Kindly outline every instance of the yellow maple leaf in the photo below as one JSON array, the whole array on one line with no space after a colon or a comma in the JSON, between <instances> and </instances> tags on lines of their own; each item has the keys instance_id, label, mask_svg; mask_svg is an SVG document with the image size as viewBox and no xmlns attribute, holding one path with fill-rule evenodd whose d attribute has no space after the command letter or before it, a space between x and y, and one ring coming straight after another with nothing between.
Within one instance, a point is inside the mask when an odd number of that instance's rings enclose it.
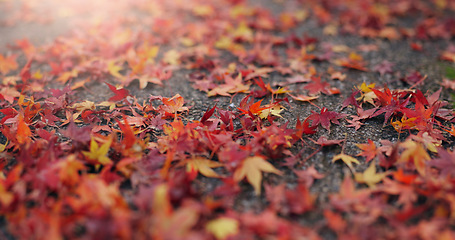
<instances>
[{"instance_id":1,"label":"yellow maple leaf","mask_svg":"<svg viewBox=\"0 0 455 240\"><path fill-rule=\"evenodd\" d=\"M325 25L327 26L323 28L323 34L325 35L336 36L338 33L338 26L334 24L328 24L330 25Z\"/></svg>"},{"instance_id":2,"label":"yellow maple leaf","mask_svg":"<svg viewBox=\"0 0 455 240\"><path fill-rule=\"evenodd\" d=\"M281 94L288 93L292 91L288 90L289 89L285 87L281 88L281 87L275 90L271 89L272 94L276 95Z\"/></svg>"},{"instance_id":3,"label":"yellow maple leaf","mask_svg":"<svg viewBox=\"0 0 455 240\"><path fill-rule=\"evenodd\" d=\"M209 177L218 178L219 176L212 168L220 167L224 165L223 164L201 157L197 157L187 160L187 171L189 172L196 171L207 177Z\"/></svg>"},{"instance_id":4,"label":"yellow maple leaf","mask_svg":"<svg viewBox=\"0 0 455 240\"><path fill-rule=\"evenodd\" d=\"M335 53L348 52L352 50L347 46L345 45L335 45L332 47L332 51L337 52Z\"/></svg>"},{"instance_id":5,"label":"yellow maple leaf","mask_svg":"<svg viewBox=\"0 0 455 240\"><path fill-rule=\"evenodd\" d=\"M59 77L55 80L63 84L65 84L69 79L74 78L78 76L78 71L76 69L72 69L74 70L64 72L59 75Z\"/></svg>"},{"instance_id":6,"label":"yellow maple leaf","mask_svg":"<svg viewBox=\"0 0 455 240\"><path fill-rule=\"evenodd\" d=\"M208 17L214 15L216 13L214 7L210 5L198 5L193 8L193 13L194 15L204 17Z\"/></svg>"},{"instance_id":7,"label":"yellow maple leaf","mask_svg":"<svg viewBox=\"0 0 455 240\"><path fill-rule=\"evenodd\" d=\"M154 45L150 45L146 42L138 49L136 54L139 59L143 59L150 62L153 62L153 60L157 55L159 51L159 46ZM137 57L133 55L133 58Z\"/></svg>"},{"instance_id":8,"label":"yellow maple leaf","mask_svg":"<svg viewBox=\"0 0 455 240\"><path fill-rule=\"evenodd\" d=\"M84 87L85 83L86 83L90 82L90 78L86 78L86 79L78 81L73 83L71 87L71 90L73 90Z\"/></svg>"},{"instance_id":9,"label":"yellow maple leaf","mask_svg":"<svg viewBox=\"0 0 455 240\"><path fill-rule=\"evenodd\" d=\"M108 70L111 75L117 78L122 79L125 77L119 73L122 69L122 67L117 65L116 61L114 60L112 60L108 62Z\"/></svg>"},{"instance_id":10,"label":"yellow maple leaf","mask_svg":"<svg viewBox=\"0 0 455 240\"><path fill-rule=\"evenodd\" d=\"M241 38L247 41L251 41L253 38L253 30L250 28L248 26L246 22L242 21L240 23L236 29L233 29L232 34L234 37L235 38Z\"/></svg>"},{"instance_id":11,"label":"yellow maple leaf","mask_svg":"<svg viewBox=\"0 0 455 240\"><path fill-rule=\"evenodd\" d=\"M357 98L356 99L356 100L366 102L371 104L374 105L374 99L378 98L377 97L373 91L371 89L375 87L375 83L374 83L367 85L366 84L364 81L361 85L356 87L357 89L361 90L361 96Z\"/></svg>"},{"instance_id":12,"label":"yellow maple leaf","mask_svg":"<svg viewBox=\"0 0 455 240\"><path fill-rule=\"evenodd\" d=\"M354 173L355 179L358 183L363 183L367 184L370 188L374 188L376 184L383 180L382 179L388 175L388 173L377 173L376 171L376 167L373 161L370 165L363 173Z\"/></svg>"},{"instance_id":13,"label":"yellow maple leaf","mask_svg":"<svg viewBox=\"0 0 455 240\"><path fill-rule=\"evenodd\" d=\"M399 145L405 149L401 154L398 160L398 162L413 162L416 169L420 174L420 175L425 176L425 161L427 161L431 159L429 155L426 150L421 143L409 139Z\"/></svg>"},{"instance_id":14,"label":"yellow maple leaf","mask_svg":"<svg viewBox=\"0 0 455 240\"><path fill-rule=\"evenodd\" d=\"M40 80L43 78L43 74L42 74L40 69L39 69L33 73L32 78Z\"/></svg>"},{"instance_id":15,"label":"yellow maple leaf","mask_svg":"<svg viewBox=\"0 0 455 240\"><path fill-rule=\"evenodd\" d=\"M74 108L76 111L81 112L85 111L86 110L92 110L96 109L95 103L91 101L82 101L84 102L79 102L72 105L71 108Z\"/></svg>"},{"instance_id":16,"label":"yellow maple leaf","mask_svg":"<svg viewBox=\"0 0 455 240\"><path fill-rule=\"evenodd\" d=\"M282 118L282 116L280 114L285 108L279 104L277 104L272 107L267 107L267 105L263 106L268 108L262 110L260 114L259 115L260 118L264 119L268 117L270 115L277 116Z\"/></svg>"},{"instance_id":17,"label":"yellow maple leaf","mask_svg":"<svg viewBox=\"0 0 455 240\"><path fill-rule=\"evenodd\" d=\"M364 81L360 86L356 87L364 93L371 92L372 90L370 89L375 87L375 83L374 83L367 85L366 84Z\"/></svg>"},{"instance_id":18,"label":"yellow maple leaf","mask_svg":"<svg viewBox=\"0 0 455 240\"><path fill-rule=\"evenodd\" d=\"M214 46L219 49L229 49L231 45L235 44L234 43L232 39L226 36L221 36L219 40L215 42Z\"/></svg>"},{"instance_id":19,"label":"yellow maple leaf","mask_svg":"<svg viewBox=\"0 0 455 240\"><path fill-rule=\"evenodd\" d=\"M401 119L401 121L397 119L396 121L392 121L392 118L391 120L391 124L398 133L401 133L401 130L404 129L415 129L416 125L415 121L416 121L417 118L416 117L408 118L404 115Z\"/></svg>"},{"instance_id":20,"label":"yellow maple leaf","mask_svg":"<svg viewBox=\"0 0 455 240\"><path fill-rule=\"evenodd\" d=\"M378 98L377 97L376 94L372 91L362 94L359 98L355 99L357 100L363 100L361 101L369 103L373 105L374 105L374 99Z\"/></svg>"},{"instance_id":21,"label":"yellow maple leaf","mask_svg":"<svg viewBox=\"0 0 455 240\"><path fill-rule=\"evenodd\" d=\"M351 52L349 56L349 59L353 61L362 61L363 59L364 58L360 55L354 52Z\"/></svg>"},{"instance_id":22,"label":"yellow maple leaf","mask_svg":"<svg viewBox=\"0 0 455 240\"><path fill-rule=\"evenodd\" d=\"M163 58L162 61L171 65L178 65L180 61L179 58L180 60L181 55L177 50L173 49L174 50L170 50L165 53Z\"/></svg>"},{"instance_id":23,"label":"yellow maple leaf","mask_svg":"<svg viewBox=\"0 0 455 240\"><path fill-rule=\"evenodd\" d=\"M4 151L5 150L7 145L8 145L8 141L4 144L0 144L0 153Z\"/></svg>"},{"instance_id":24,"label":"yellow maple leaf","mask_svg":"<svg viewBox=\"0 0 455 240\"><path fill-rule=\"evenodd\" d=\"M139 84L140 89L143 89L147 87L148 83L151 83L159 85L163 85L162 81L158 78L157 77L153 77L145 75L141 75L143 76L138 76Z\"/></svg>"},{"instance_id":25,"label":"yellow maple leaf","mask_svg":"<svg viewBox=\"0 0 455 240\"><path fill-rule=\"evenodd\" d=\"M222 240L228 238L226 237L237 235L239 231L239 223L236 219L225 217L221 217L214 220L212 220L206 224L206 231L214 235L217 240Z\"/></svg>"},{"instance_id":26,"label":"yellow maple leaf","mask_svg":"<svg viewBox=\"0 0 455 240\"><path fill-rule=\"evenodd\" d=\"M186 47L190 47L195 45L195 41L192 39L188 37L181 37L183 38L179 38L181 39L179 40L182 45Z\"/></svg>"},{"instance_id":27,"label":"yellow maple leaf","mask_svg":"<svg viewBox=\"0 0 455 240\"><path fill-rule=\"evenodd\" d=\"M107 164L111 163L111 160L106 156L109 150L110 146L112 142L112 138L110 138L100 146L99 145L95 140L96 139L92 138L90 144L90 151L82 151L83 155L92 160L96 160L97 161L101 164Z\"/></svg>"},{"instance_id":28,"label":"yellow maple leaf","mask_svg":"<svg viewBox=\"0 0 455 240\"><path fill-rule=\"evenodd\" d=\"M274 173L281 176L281 171L277 170L273 165L268 162L261 156L252 156L244 159L242 164L234 173L233 177L234 181L241 181L245 176L248 182L252 185L255 190L255 192L258 196L261 192L262 172Z\"/></svg>"},{"instance_id":29,"label":"yellow maple leaf","mask_svg":"<svg viewBox=\"0 0 455 240\"><path fill-rule=\"evenodd\" d=\"M111 110L115 109L116 105L116 104L117 103L108 101L104 101L98 104L95 104L98 106L109 107L109 110Z\"/></svg>"},{"instance_id":30,"label":"yellow maple leaf","mask_svg":"<svg viewBox=\"0 0 455 240\"><path fill-rule=\"evenodd\" d=\"M360 164L359 163L359 161L355 158L351 156L347 155L342 152L342 153L339 154L333 157L332 162L337 162L335 161L341 160L350 168L353 173L354 171L352 163Z\"/></svg>"}]
</instances>

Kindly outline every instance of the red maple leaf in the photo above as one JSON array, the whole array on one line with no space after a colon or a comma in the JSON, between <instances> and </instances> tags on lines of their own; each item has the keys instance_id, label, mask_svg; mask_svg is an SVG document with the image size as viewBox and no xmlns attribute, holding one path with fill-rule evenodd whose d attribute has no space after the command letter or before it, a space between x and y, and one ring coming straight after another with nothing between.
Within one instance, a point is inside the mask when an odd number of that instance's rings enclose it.
<instances>
[{"instance_id":1,"label":"red maple leaf","mask_svg":"<svg viewBox=\"0 0 455 240\"><path fill-rule=\"evenodd\" d=\"M215 106L211 109L207 109L207 110L204 114L200 121L203 124L212 116L215 111L216 107L216 103Z\"/></svg>"},{"instance_id":2,"label":"red maple leaf","mask_svg":"<svg viewBox=\"0 0 455 240\"><path fill-rule=\"evenodd\" d=\"M314 141L314 140L310 138L310 140L319 145L322 147L334 145L340 145L344 140L345 139L335 140L328 140L327 137L323 136L320 136L317 141Z\"/></svg>"},{"instance_id":3,"label":"red maple leaf","mask_svg":"<svg viewBox=\"0 0 455 240\"><path fill-rule=\"evenodd\" d=\"M381 107L370 117L374 117L379 115L383 113L385 113L384 125L385 125L392 115L405 111L407 105L409 101L409 98L405 99L407 100L391 100L391 102L390 104L383 107Z\"/></svg>"},{"instance_id":4,"label":"red maple leaf","mask_svg":"<svg viewBox=\"0 0 455 240\"><path fill-rule=\"evenodd\" d=\"M27 62L23 68L20 72L20 76L22 80L23 83L26 83L31 77L30 69L31 67L32 58L30 58Z\"/></svg>"},{"instance_id":5,"label":"red maple leaf","mask_svg":"<svg viewBox=\"0 0 455 240\"><path fill-rule=\"evenodd\" d=\"M356 91L353 90L349 97L344 100L342 104L342 108L344 108L348 106L348 105L352 105L356 107L356 108L360 108L360 107L355 97L359 92L360 94L360 90L356 90Z\"/></svg>"},{"instance_id":6,"label":"red maple leaf","mask_svg":"<svg viewBox=\"0 0 455 240\"><path fill-rule=\"evenodd\" d=\"M105 82L108 86L111 91L115 94L113 97L109 98L109 101L119 101L125 98L130 95L128 90L123 88L120 88L118 89L114 86L106 82Z\"/></svg>"},{"instance_id":7,"label":"red maple leaf","mask_svg":"<svg viewBox=\"0 0 455 240\"><path fill-rule=\"evenodd\" d=\"M422 76L422 74L420 72L416 71L413 72L407 75L403 78L399 79L404 82L405 82L410 85L416 85L421 83L426 79L426 75Z\"/></svg>"},{"instance_id":8,"label":"red maple leaf","mask_svg":"<svg viewBox=\"0 0 455 240\"><path fill-rule=\"evenodd\" d=\"M8 119L13 119L14 121L18 119L16 117L18 113L18 112L16 109L12 108L6 108L4 109L0 109L0 112L4 115L5 115L0 121L1 124L5 124Z\"/></svg>"},{"instance_id":9,"label":"red maple leaf","mask_svg":"<svg viewBox=\"0 0 455 240\"><path fill-rule=\"evenodd\" d=\"M439 149L438 150L439 158L435 159L428 163L431 167L435 167L441 171L440 174L443 176L447 176L447 175L451 176L455 176L455 151L448 151L442 148L441 148Z\"/></svg>"},{"instance_id":10,"label":"red maple leaf","mask_svg":"<svg viewBox=\"0 0 455 240\"><path fill-rule=\"evenodd\" d=\"M331 86L326 82L321 82L321 78L319 77L311 77L312 81L303 88L307 90L308 90L310 95L315 95L321 93L321 92L325 94L330 94L329 87Z\"/></svg>"},{"instance_id":11,"label":"red maple leaf","mask_svg":"<svg viewBox=\"0 0 455 240\"><path fill-rule=\"evenodd\" d=\"M124 123L123 123L118 120L116 120L119 127L120 128L123 135L122 145L127 149L131 148L134 144L136 142L136 138L134 133L125 116L124 119Z\"/></svg>"},{"instance_id":12,"label":"red maple leaf","mask_svg":"<svg viewBox=\"0 0 455 240\"><path fill-rule=\"evenodd\" d=\"M296 132L294 136L294 138L299 139L301 138L303 134L313 134L317 132L315 130L317 126L311 126L310 127L308 118L301 122L300 123L300 119L297 119L296 128L297 131Z\"/></svg>"},{"instance_id":13,"label":"red maple leaf","mask_svg":"<svg viewBox=\"0 0 455 240\"><path fill-rule=\"evenodd\" d=\"M381 76L388 73L393 73L393 69L392 68L395 64L392 63L386 60L385 60L373 67L373 70L379 72Z\"/></svg>"},{"instance_id":14,"label":"red maple leaf","mask_svg":"<svg viewBox=\"0 0 455 240\"><path fill-rule=\"evenodd\" d=\"M391 103L392 97L392 93L388 87L386 86L383 91L383 92L377 89L373 88L370 89L376 94L374 95L376 95L380 105L383 106L388 105Z\"/></svg>"},{"instance_id":15,"label":"red maple leaf","mask_svg":"<svg viewBox=\"0 0 455 240\"><path fill-rule=\"evenodd\" d=\"M330 132L330 122L334 123L335 124L339 124L338 118L339 119L345 117L345 114L339 113L332 111L328 111L327 108L323 107L320 113L315 113L317 112L312 111L313 114L306 118L312 122L311 126L316 126L320 124L321 126Z\"/></svg>"},{"instance_id":16,"label":"red maple leaf","mask_svg":"<svg viewBox=\"0 0 455 240\"><path fill-rule=\"evenodd\" d=\"M79 127L75 124L73 119L70 119L70 120L69 124L65 130L61 129L60 132L66 137L72 139L72 140L77 142L84 143L89 142L91 137L91 127L87 126L85 126Z\"/></svg>"}]
</instances>

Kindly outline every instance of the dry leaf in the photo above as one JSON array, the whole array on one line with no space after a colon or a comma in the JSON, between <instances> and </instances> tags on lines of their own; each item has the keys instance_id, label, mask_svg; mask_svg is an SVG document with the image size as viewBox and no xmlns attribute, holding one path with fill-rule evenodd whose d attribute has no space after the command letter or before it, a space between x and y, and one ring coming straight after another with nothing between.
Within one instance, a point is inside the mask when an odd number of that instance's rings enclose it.
<instances>
[{"instance_id":1,"label":"dry leaf","mask_svg":"<svg viewBox=\"0 0 455 240\"><path fill-rule=\"evenodd\" d=\"M246 177L248 182L252 185L256 193L258 196L261 192L262 172L274 173L281 176L281 171L277 170L273 165L268 162L261 156L253 156L247 158L243 160L242 165L238 168L236 170L233 177L235 181L239 182Z\"/></svg>"}]
</instances>

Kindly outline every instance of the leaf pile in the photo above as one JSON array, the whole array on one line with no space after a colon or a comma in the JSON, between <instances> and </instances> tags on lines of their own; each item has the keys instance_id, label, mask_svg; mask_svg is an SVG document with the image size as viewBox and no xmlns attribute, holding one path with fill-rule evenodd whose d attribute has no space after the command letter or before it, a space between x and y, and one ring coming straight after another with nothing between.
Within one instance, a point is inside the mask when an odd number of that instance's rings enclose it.
<instances>
[{"instance_id":1,"label":"leaf pile","mask_svg":"<svg viewBox=\"0 0 455 240\"><path fill-rule=\"evenodd\" d=\"M251 5L242 0L140 1L43 1L52 4L54 14L44 14L36 1L7 1L0 2L0 8L8 13L1 23L10 26L31 22L43 24L84 14L95 9L93 15L75 20L73 32L57 37L52 43L36 46L26 39L17 40L0 54L0 212L7 225L0 238L10 234L18 239L319 239L327 238L384 239L455 239L455 153L452 149L455 137L455 113L442 97L455 88L453 77L448 74L443 80L440 88L422 92L427 76L417 70L403 75L387 58L376 64L368 62L368 55L380 51L379 44L367 44L351 47L298 32L299 25L313 21L327 38L344 34L381 41L404 41L414 52L432 51L424 47L433 40L445 41L455 36L455 21L443 13L455 11L454 1L360 1L286 1L277 15L265 7ZM179 83L204 93L210 106L200 115L195 114L191 100L178 93L167 96L147 94L146 99L134 93L171 88L169 81L182 72L188 73ZM398 140L376 139L356 143L357 156L346 149L349 138L334 138L334 131L362 131L366 125L375 123L394 132ZM318 154L326 154L328 149L334 152L323 165L338 165L343 181L326 196L319 193L316 184L329 176L327 171L311 164ZM366 72L394 80L389 82L395 87L352 79L352 73ZM437 60L452 64L455 60L455 47L449 44L438 52ZM262 204L259 208L242 209L238 203L243 197ZM294 122L288 113L295 108L307 108L306 115ZM337 98L338 106L326 106L323 99ZM87 92L94 96L90 99L79 99ZM404 24L408 12L413 20Z\"/></svg>"}]
</instances>

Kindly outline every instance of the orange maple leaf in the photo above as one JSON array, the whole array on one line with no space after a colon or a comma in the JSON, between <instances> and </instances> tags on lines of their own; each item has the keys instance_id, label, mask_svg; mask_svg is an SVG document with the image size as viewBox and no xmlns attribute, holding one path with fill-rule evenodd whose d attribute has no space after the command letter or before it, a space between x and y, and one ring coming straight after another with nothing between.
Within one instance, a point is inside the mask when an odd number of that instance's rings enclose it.
<instances>
[{"instance_id":1,"label":"orange maple leaf","mask_svg":"<svg viewBox=\"0 0 455 240\"><path fill-rule=\"evenodd\" d=\"M444 129L444 131L445 131L449 133L453 136L455 136L455 129L454 125L451 125L451 129L449 130Z\"/></svg>"},{"instance_id":2,"label":"orange maple leaf","mask_svg":"<svg viewBox=\"0 0 455 240\"><path fill-rule=\"evenodd\" d=\"M208 97L219 95L224 96L230 96L230 94L235 93L244 93L248 92L250 85L248 84L244 84L243 82L242 75L238 74L236 78L231 77L230 75L226 75L224 76L225 84L222 84L214 88L207 93Z\"/></svg>"},{"instance_id":3,"label":"orange maple leaf","mask_svg":"<svg viewBox=\"0 0 455 240\"><path fill-rule=\"evenodd\" d=\"M372 160L376 155L378 151L374 142L370 139L368 139L368 143L364 144L357 144L355 145L363 151L356 156L363 156L366 158L366 162L368 162Z\"/></svg>"},{"instance_id":4,"label":"orange maple leaf","mask_svg":"<svg viewBox=\"0 0 455 240\"><path fill-rule=\"evenodd\" d=\"M55 165L59 168L59 175L60 179L63 183L67 185L72 186L76 185L80 180L80 176L79 171L85 169L85 165L80 161L78 159L77 160L75 155L69 155L66 159L59 162Z\"/></svg>"},{"instance_id":5,"label":"orange maple leaf","mask_svg":"<svg viewBox=\"0 0 455 240\"><path fill-rule=\"evenodd\" d=\"M176 114L177 112L188 111L188 109L187 107L183 107L184 103L184 98L178 94L177 94L171 98L164 98L166 97L161 98L162 103L163 101L164 106L162 106L162 110L163 110L167 113L172 114Z\"/></svg>"},{"instance_id":6,"label":"orange maple leaf","mask_svg":"<svg viewBox=\"0 0 455 240\"><path fill-rule=\"evenodd\" d=\"M18 67L18 65L16 61L16 55L11 55L7 57L4 57L4 56L0 54L0 73L5 74L5 75L11 71L13 71L17 69Z\"/></svg>"},{"instance_id":7,"label":"orange maple leaf","mask_svg":"<svg viewBox=\"0 0 455 240\"><path fill-rule=\"evenodd\" d=\"M17 123L17 133L16 138L19 144L23 144L29 141L32 134L31 135L31 131L27 124L25 123L24 118L22 115L19 115Z\"/></svg>"}]
</instances>

